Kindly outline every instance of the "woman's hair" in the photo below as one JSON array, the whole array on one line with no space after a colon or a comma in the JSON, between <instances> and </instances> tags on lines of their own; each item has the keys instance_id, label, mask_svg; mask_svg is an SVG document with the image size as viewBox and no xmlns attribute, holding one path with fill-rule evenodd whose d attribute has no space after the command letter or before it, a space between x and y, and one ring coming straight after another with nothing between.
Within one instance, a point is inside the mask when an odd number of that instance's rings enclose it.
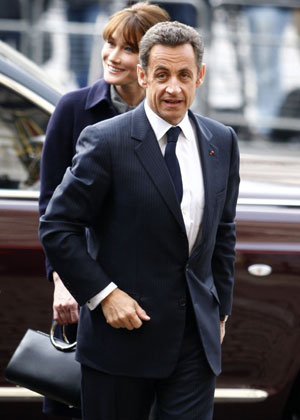
<instances>
[{"instance_id":1,"label":"woman's hair","mask_svg":"<svg viewBox=\"0 0 300 420\"><path fill-rule=\"evenodd\" d=\"M148 29L157 23L169 20L169 16L166 11L158 6L144 2L139 2L129 7L121 10L111 16L103 31L103 38L106 42L111 37L116 30L121 30L125 41L131 46L134 52L138 53L139 49L139 42Z\"/></svg>"}]
</instances>

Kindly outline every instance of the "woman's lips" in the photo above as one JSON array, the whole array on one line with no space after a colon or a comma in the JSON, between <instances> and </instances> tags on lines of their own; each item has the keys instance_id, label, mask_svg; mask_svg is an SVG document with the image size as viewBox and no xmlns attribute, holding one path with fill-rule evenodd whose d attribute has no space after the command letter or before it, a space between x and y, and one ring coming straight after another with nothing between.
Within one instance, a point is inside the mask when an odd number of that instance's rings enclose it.
<instances>
[{"instance_id":1,"label":"woman's lips","mask_svg":"<svg viewBox=\"0 0 300 420\"><path fill-rule=\"evenodd\" d=\"M121 69L117 67L111 65L107 65L108 70L111 72L115 73L119 73L123 72L123 69Z\"/></svg>"}]
</instances>

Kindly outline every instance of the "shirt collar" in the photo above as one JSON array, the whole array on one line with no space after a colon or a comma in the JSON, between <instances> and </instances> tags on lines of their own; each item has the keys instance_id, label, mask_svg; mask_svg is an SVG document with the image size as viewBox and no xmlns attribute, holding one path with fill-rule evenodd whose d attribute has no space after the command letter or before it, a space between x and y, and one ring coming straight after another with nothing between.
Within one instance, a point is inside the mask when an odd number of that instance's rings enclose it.
<instances>
[{"instance_id":1,"label":"shirt collar","mask_svg":"<svg viewBox=\"0 0 300 420\"><path fill-rule=\"evenodd\" d=\"M158 141L162 139L162 138L167 132L172 125L163 119L152 110L146 100L145 100L144 104L145 110L146 115L155 134ZM182 121L177 125L180 127L185 138L188 139L192 138L193 134L193 130L192 125L187 111Z\"/></svg>"}]
</instances>

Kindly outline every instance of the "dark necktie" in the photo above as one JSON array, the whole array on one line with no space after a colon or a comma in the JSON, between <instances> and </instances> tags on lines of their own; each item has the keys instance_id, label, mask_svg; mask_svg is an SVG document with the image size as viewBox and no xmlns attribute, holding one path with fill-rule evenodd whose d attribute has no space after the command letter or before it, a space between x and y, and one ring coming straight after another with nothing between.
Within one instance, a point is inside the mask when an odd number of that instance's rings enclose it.
<instances>
[{"instance_id":1,"label":"dark necktie","mask_svg":"<svg viewBox=\"0 0 300 420\"><path fill-rule=\"evenodd\" d=\"M183 191L182 181L179 163L175 152L177 143L178 137L181 131L180 127L172 127L168 130L167 135L167 143L164 158L172 179L175 187L179 202L180 203L182 199Z\"/></svg>"}]
</instances>

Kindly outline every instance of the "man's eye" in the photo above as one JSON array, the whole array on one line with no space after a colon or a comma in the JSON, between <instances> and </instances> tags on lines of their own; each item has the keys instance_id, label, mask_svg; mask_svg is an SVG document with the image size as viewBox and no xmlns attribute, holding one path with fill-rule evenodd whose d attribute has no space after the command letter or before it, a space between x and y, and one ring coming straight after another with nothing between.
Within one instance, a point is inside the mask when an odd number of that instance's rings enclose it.
<instances>
[{"instance_id":1,"label":"man's eye","mask_svg":"<svg viewBox=\"0 0 300 420\"><path fill-rule=\"evenodd\" d=\"M160 80L164 80L166 78L166 74L164 73L159 73L161 74L157 74L157 78Z\"/></svg>"}]
</instances>

